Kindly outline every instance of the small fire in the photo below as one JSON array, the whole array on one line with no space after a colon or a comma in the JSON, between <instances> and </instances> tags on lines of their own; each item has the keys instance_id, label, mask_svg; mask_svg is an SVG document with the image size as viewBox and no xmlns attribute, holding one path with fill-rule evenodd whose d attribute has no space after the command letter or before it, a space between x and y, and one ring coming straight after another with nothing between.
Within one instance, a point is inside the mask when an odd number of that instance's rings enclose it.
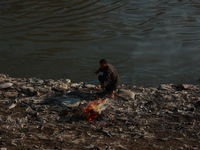
<instances>
[{"instance_id":1,"label":"small fire","mask_svg":"<svg viewBox=\"0 0 200 150\"><path fill-rule=\"evenodd\" d=\"M88 120L93 123L101 112L107 108L107 103L108 99L104 100L103 100L99 98L97 98L99 99L95 101L91 101L90 103L84 110L88 115Z\"/></svg>"}]
</instances>

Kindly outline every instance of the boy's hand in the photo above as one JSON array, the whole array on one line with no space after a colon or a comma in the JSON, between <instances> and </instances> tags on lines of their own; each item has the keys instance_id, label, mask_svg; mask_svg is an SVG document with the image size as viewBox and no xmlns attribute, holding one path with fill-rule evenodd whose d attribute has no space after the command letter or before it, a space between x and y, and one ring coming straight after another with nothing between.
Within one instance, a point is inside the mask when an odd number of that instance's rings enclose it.
<instances>
[{"instance_id":1,"label":"boy's hand","mask_svg":"<svg viewBox=\"0 0 200 150\"><path fill-rule=\"evenodd\" d=\"M93 74L97 75L99 72L100 71L97 71Z\"/></svg>"}]
</instances>

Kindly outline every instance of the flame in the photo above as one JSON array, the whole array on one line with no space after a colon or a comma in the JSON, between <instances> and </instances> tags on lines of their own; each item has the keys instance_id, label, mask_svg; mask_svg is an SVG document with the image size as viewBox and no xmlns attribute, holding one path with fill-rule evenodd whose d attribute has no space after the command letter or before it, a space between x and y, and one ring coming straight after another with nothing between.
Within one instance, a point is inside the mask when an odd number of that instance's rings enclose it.
<instances>
[{"instance_id":1,"label":"flame","mask_svg":"<svg viewBox=\"0 0 200 150\"><path fill-rule=\"evenodd\" d=\"M107 104L106 103L108 99L104 100L103 100L99 98L97 98L99 99L95 101L91 101L90 103L84 110L88 115L88 120L93 123L101 112L107 108Z\"/></svg>"},{"instance_id":2,"label":"flame","mask_svg":"<svg viewBox=\"0 0 200 150\"><path fill-rule=\"evenodd\" d=\"M95 123L94 122L98 116L99 115L100 115L102 111L103 111L108 107L109 101L109 97L108 97L104 100L100 98L97 95L97 98L98 100L91 101L89 105L87 107L86 106L84 110L88 115L88 119L91 123ZM120 96L115 92L113 92L110 97L111 98L112 98L115 99L113 98Z\"/></svg>"}]
</instances>

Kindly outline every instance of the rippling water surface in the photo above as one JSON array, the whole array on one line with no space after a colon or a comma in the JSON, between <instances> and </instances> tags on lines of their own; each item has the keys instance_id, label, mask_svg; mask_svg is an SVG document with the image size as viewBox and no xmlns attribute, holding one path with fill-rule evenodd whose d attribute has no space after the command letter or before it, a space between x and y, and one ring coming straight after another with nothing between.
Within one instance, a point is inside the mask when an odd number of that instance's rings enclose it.
<instances>
[{"instance_id":1,"label":"rippling water surface","mask_svg":"<svg viewBox=\"0 0 200 150\"><path fill-rule=\"evenodd\" d=\"M73 82L97 80L92 74L99 66L98 62L100 58L105 58L116 67L121 77L121 82L126 83L145 86L152 86L164 83L196 83L200 73L200 2L196 0L111 0L37 0L0 0L0 72L9 74L14 77L28 77L51 78L57 79L62 78L70 78Z\"/></svg>"}]
</instances>

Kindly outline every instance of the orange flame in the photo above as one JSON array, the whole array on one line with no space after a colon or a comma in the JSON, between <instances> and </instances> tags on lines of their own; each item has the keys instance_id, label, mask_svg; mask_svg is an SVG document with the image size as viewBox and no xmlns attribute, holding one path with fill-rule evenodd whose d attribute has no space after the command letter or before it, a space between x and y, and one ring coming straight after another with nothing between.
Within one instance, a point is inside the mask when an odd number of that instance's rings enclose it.
<instances>
[{"instance_id":1,"label":"orange flame","mask_svg":"<svg viewBox=\"0 0 200 150\"><path fill-rule=\"evenodd\" d=\"M101 112L99 109L100 105L105 103L105 101L99 98L98 99L100 100L95 101L91 101L90 105L85 108L84 110L88 115L88 120L93 123Z\"/></svg>"},{"instance_id":2,"label":"orange flame","mask_svg":"<svg viewBox=\"0 0 200 150\"><path fill-rule=\"evenodd\" d=\"M102 111L106 109L108 103L107 102L109 101L109 97L108 97L104 100L100 98L97 96L97 99L99 99L95 101L91 101L89 105L90 106L85 107L84 111L88 114L88 119L91 123L95 123L94 122L98 116L100 114L101 114ZM110 97L113 98L116 96L117 96L119 95L115 92L114 91ZM107 105L104 105L105 104Z\"/></svg>"}]
</instances>

